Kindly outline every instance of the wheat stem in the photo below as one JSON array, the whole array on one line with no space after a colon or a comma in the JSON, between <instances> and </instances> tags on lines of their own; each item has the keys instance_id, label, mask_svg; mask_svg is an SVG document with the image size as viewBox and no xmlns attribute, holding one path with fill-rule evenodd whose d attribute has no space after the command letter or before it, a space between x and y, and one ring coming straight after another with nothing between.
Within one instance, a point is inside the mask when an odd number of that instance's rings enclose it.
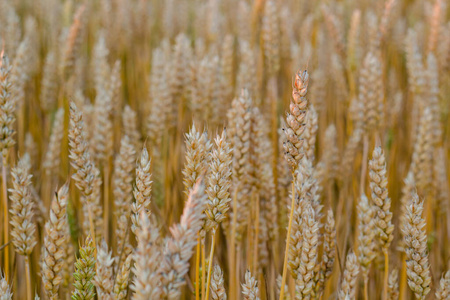
<instances>
[{"instance_id":1,"label":"wheat stem","mask_svg":"<svg viewBox=\"0 0 450 300\"><path fill-rule=\"evenodd\" d=\"M233 274L236 272L236 240L236 233L237 217L237 213L233 213L232 227L231 242L231 254L232 252L230 263L230 273ZM235 190L233 197L233 212L236 212L237 208L237 197L239 186L240 185L238 185ZM230 286L230 297L234 296L232 295L237 295L236 290L236 279L231 281Z\"/></svg>"},{"instance_id":2,"label":"wheat stem","mask_svg":"<svg viewBox=\"0 0 450 300\"><path fill-rule=\"evenodd\" d=\"M110 213L109 212L110 210L109 193L110 169L110 158L109 156L105 159L105 163L103 171L104 171L104 191L103 189L104 195L104 219L103 223L104 227L104 237L107 243L109 242L109 217Z\"/></svg>"},{"instance_id":3,"label":"wheat stem","mask_svg":"<svg viewBox=\"0 0 450 300\"><path fill-rule=\"evenodd\" d=\"M258 244L259 238L259 223L260 211L259 198L259 194L257 194L256 197L256 210L255 223L256 221L255 228L254 246L253 253L254 251L253 258L253 273L256 274L258 273L257 263L258 261L258 250L259 242Z\"/></svg>"},{"instance_id":4,"label":"wheat stem","mask_svg":"<svg viewBox=\"0 0 450 300\"><path fill-rule=\"evenodd\" d=\"M292 197L291 201L290 214L288 226L286 242L286 246L284 258L283 269L281 286L280 291L280 295L279 299L282 300L284 299L284 288L286 283L287 273L287 264L289 252L290 239L291 233L292 223L295 207L295 188L294 179L292 182Z\"/></svg>"},{"instance_id":5,"label":"wheat stem","mask_svg":"<svg viewBox=\"0 0 450 300\"><path fill-rule=\"evenodd\" d=\"M209 263L207 276L206 291L206 298L204 299L208 300L209 298L210 290L211 278L212 270L213 258L215 247L215 243L216 231L217 230L213 229L211 237L211 247L209 259Z\"/></svg>"},{"instance_id":6,"label":"wheat stem","mask_svg":"<svg viewBox=\"0 0 450 300\"><path fill-rule=\"evenodd\" d=\"M236 271L235 276L236 292L235 297L240 294L240 273L241 255L241 249L240 245L238 245L236 251Z\"/></svg>"},{"instance_id":7,"label":"wheat stem","mask_svg":"<svg viewBox=\"0 0 450 300\"><path fill-rule=\"evenodd\" d=\"M26 255L28 256L25 256L26 274L26 278L27 294L27 298L28 300L32 300L32 294L31 279L31 275L30 260L30 256Z\"/></svg>"},{"instance_id":8,"label":"wheat stem","mask_svg":"<svg viewBox=\"0 0 450 300\"><path fill-rule=\"evenodd\" d=\"M200 289L199 291L200 283L200 240L200 236L198 233L197 241L196 252L196 256L195 275L195 294L196 300L199 300L200 298Z\"/></svg>"},{"instance_id":9,"label":"wheat stem","mask_svg":"<svg viewBox=\"0 0 450 300\"><path fill-rule=\"evenodd\" d=\"M201 265L202 263L201 287L202 291L201 292L201 299L204 300L205 300L205 284L206 270L206 266L205 247L205 238L202 238L201 241Z\"/></svg>"},{"instance_id":10,"label":"wheat stem","mask_svg":"<svg viewBox=\"0 0 450 300\"><path fill-rule=\"evenodd\" d=\"M405 256L405 254L403 251L402 256L402 264L400 278L400 286L399 291L400 295L399 298L400 300L404 300L406 298L407 278L407 268Z\"/></svg>"},{"instance_id":11,"label":"wheat stem","mask_svg":"<svg viewBox=\"0 0 450 300\"><path fill-rule=\"evenodd\" d=\"M360 194L364 194L366 192L364 191L365 185L365 181L367 170L367 163L369 144L369 140L367 134L365 134L363 140L363 149L362 164L361 171L360 190Z\"/></svg>"},{"instance_id":12,"label":"wheat stem","mask_svg":"<svg viewBox=\"0 0 450 300\"><path fill-rule=\"evenodd\" d=\"M97 249L96 244L97 246L96 240L95 229L94 225L93 216L92 210L91 203L86 203L88 209L88 213L90 232L93 241L94 249L94 257L97 257Z\"/></svg>"},{"instance_id":13,"label":"wheat stem","mask_svg":"<svg viewBox=\"0 0 450 300\"><path fill-rule=\"evenodd\" d=\"M364 281L364 300L368 300L369 299L368 296L368 278L365 278Z\"/></svg>"},{"instance_id":14,"label":"wheat stem","mask_svg":"<svg viewBox=\"0 0 450 300\"><path fill-rule=\"evenodd\" d=\"M384 251L385 263L384 281L383 298L385 300L387 300L388 292L388 287L389 269L389 257L387 249Z\"/></svg>"},{"instance_id":15,"label":"wheat stem","mask_svg":"<svg viewBox=\"0 0 450 300\"><path fill-rule=\"evenodd\" d=\"M9 215L7 189L7 158L3 155L2 168L2 192L3 202L4 218L3 216L4 222L4 245L8 245L9 241ZM6 246L4 250L4 263L5 277L8 281L9 277L9 248L10 247Z\"/></svg>"}]
</instances>

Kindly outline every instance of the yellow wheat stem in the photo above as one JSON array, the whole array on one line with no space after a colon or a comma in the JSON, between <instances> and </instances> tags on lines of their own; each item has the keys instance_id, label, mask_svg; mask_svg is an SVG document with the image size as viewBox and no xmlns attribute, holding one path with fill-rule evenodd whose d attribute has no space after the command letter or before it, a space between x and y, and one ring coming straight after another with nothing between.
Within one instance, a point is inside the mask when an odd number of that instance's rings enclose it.
<instances>
[{"instance_id":1,"label":"yellow wheat stem","mask_svg":"<svg viewBox=\"0 0 450 300\"><path fill-rule=\"evenodd\" d=\"M206 266L205 247L205 238L202 238L201 241L201 256L202 260L201 261L202 267L201 286L202 290L201 295L201 299L204 300L205 300L205 284L206 270Z\"/></svg>"},{"instance_id":2,"label":"yellow wheat stem","mask_svg":"<svg viewBox=\"0 0 450 300\"><path fill-rule=\"evenodd\" d=\"M368 300L369 299L368 296L368 278L365 278L364 281L364 300Z\"/></svg>"},{"instance_id":3,"label":"yellow wheat stem","mask_svg":"<svg viewBox=\"0 0 450 300\"><path fill-rule=\"evenodd\" d=\"M211 278L212 268L213 262L213 258L215 247L215 242L216 230L214 229L212 230L211 243L211 247L209 259L208 270L207 276L206 291L206 298L204 299L209 299L210 290Z\"/></svg>"},{"instance_id":4,"label":"yellow wheat stem","mask_svg":"<svg viewBox=\"0 0 450 300\"><path fill-rule=\"evenodd\" d=\"M108 157L105 162L104 169L104 221L103 226L104 224L104 237L107 243L109 242L109 217L110 213L109 212L110 208L109 197L109 191L110 169L110 158Z\"/></svg>"},{"instance_id":5,"label":"yellow wheat stem","mask_svg":"<svg viewBox=\"0 0 450 300\"><path fill-rule=\"evenodd\" d=\"M32 295L31 278L30 262L30 258L27 254L27 256L25 256L26 273L26 277L27 295L27 300L32 300Z\"/></svg>"},{"instance_id":6,"label":"yellow wheat stem","mask_svg":"<svg viewBox=\"0 0 450 300\"><path fill-rule=\"evenodd\" d=\"M255 228L254 247L253 252L254 250L253 261L253 273L256 274L257 274L258 270L257 266L258 258L258 248L259 224L260 207L259 204L259 195L257 195L256 198L256 212L255 223L256 221Z\"/></svg>"},{"instance_id":7,"label":"yellow wheat stem","mask_svg":"<svg viewBox=\"0 0 450 300\"><path fill-rule=\"evenodd\" d=\"M238 185L235 190L233 197L233 217L232 224L231 245L231 249L230 272L232 274L236 272L236 240L235 242L236 235L237 213L236 214L237 206L237 192L238 194L239 185ZM236 280L232 280L230 284L230 297L237 295L236 292Z\"/></svg>"},{"instance_id":8,"label":"yellow wheat stem","mask_svg":"<svg viewBox=\"0 0 450 300\"><path fill-rule=\"evenodd\" d=\"M389 257L387 249L384 251L385 263L384 281L383 294L383 299L387 300L388 292L388 287L389 269Z\"/></svg>"},{"instance_id":9,"label":"yellow wheat stem","mask_svg":"<svg viewBox=\"0 0 450 300\"><path fill-rule=\"evenodd\" d=\"M197 239L196 254L196 258L195 277L195 290L196 300L199 300L200 298L200 289L199 291L200 283L200 267L199 269L200 263L200 236L198 235Z\"/></svg>"},{"instance_id":10,"label":"yellow wheat stem","mask_svg":"<svg viewBox=\"0 0 450 300\"><path fill-rule=\"evenodd\" d=\"M360 194L364 194L366 192L364 191L365 185L365 181L367 170L367 160L368 156L369 140L367 134L364 137L363 141L364 141L363 149L362 164L361 171L360 190Z\"/></svg>"},{"instance_id":11,"label":"yellow wheat stem","mask_svg":"<svg viewBox=\"0 0 450 300\"><path fill-rule=\"evenodd\" d=\"M407 267L406 263L405 254L406 253L402 252L402 264L400 278L399 297L400 300L404 300L406 296L407 288L407 270L406 272Z\"/></svg>"},{"instance_id":12,"label":"yellow wheat stem","mask_svg":"<svg viewBox=\"0 0 450 300\"><path fill-rule=\"evenodd\" d=\"M282 279L280 291L280 295L279 299L282 300L284 299L284 288L286 283L287 273L287 264L289 252L290 239L291 233L292 224L293 216L295 208L295 188L294 179L292 182L292 197L291 201L290 214L288 226L286 241L286 246L284 259L283 268Z\"/></svg>"},{"instance_id":13,"label":"yellow wheat stem","mask_svg":"<svg viewBox=\"0 0 450 300\"><path fill-rule=\"evenodd\" d=\"M236 292L235 297L237 300L239 293L240 295L240 273L241 255L241 249L240 245L238 245L236 251L236 267L235 280L235 284Z\"/></svg>"},{"instance_id":14,"label":"yellow wheat stem","mask_svg":"<svg viewBox=\"0 0 450 300\"><path fill-rule=\"evenodd\" d=\"M4 221L4 244L7 245L4 250L4 266L5 278L9 280L9 249L8 245L9 241L9 216L7 189L7 171L6 169L7 159L4 155L3 157L2 168L2 195L3 199Z\"/></svg>"},{"instance_id":15,"label":"yellow wheat stem","mask_svg":"<svg viewBox=\"0 0 450 300\"><path fill-rule=\"evenodd\" d=\"M94 252L96 258L97 256L97 251L96 244L97 246L96 240L94 223L93 219L93 215L91 205L89 202L85 204L88 205L88 214L90 230L90 233L93 240L94 248Z\"/></svg>"}]
</instances>

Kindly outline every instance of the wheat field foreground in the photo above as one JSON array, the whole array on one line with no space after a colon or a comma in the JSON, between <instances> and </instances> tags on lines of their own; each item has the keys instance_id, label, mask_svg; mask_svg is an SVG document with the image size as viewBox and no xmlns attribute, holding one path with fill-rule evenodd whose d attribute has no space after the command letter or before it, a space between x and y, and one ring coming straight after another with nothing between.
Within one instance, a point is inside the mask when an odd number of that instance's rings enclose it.
<instances>
[{"instance_id":1,"label":"wheat field foreground","mask_svg":"<svg viewBox=\"0 0 450 300\"><path fill-rule=\"evenodd\" d=\"M180 299L211 300L345 300L450 299L450 2L443 0L0 0L0 300L126 300Z\"/></svg>"}]
</instances>

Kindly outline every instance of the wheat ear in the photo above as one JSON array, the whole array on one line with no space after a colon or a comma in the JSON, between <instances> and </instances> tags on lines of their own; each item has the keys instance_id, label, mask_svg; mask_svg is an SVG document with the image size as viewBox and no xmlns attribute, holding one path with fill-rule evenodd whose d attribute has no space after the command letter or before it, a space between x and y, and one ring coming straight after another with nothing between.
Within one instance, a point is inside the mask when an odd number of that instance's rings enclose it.
<instances>
[{"instance_id":1,"label":"wheat ear","mask_svg":"<svg viewBox=\"0 0 450 300\"><path fill-rule=\"evenodd\" d=\"M436 294L436 299L442 300L447 299L450 297L450 271L447 271L442 277L440 281L439 286L437 289Z\"/></svg>"},{"instance_id":2,"label":"wheat ear","mask_svg":"<svg viewBox=\"0 0 450 300\"><path fill-rule=\"evenodd\" d=\"M258 283L256 279L254 278L249 270L247 270L245 274L245 280L243 284L242 282L242 291L243 299L246 300L259 300L259 290L257 285Z\"/></svg>"},{"instance_id":3,"label":"wheat ear","mask_svg":"<svg viewBox=\"0 0 450 300\"><path fill-rule=\"evenodd\" d=\"M306 69L304 72L296 72L292 94L292 99L290 105L290 110L286 118L286 123L287 127L285 130L287 140L284 144L285 152L285 157L289 164L292 170L296 169L298 164L305 154L303 147L303 138L302 136L305 129L306 113L307 113L308 103L306 96L309 80L309 75Z\"/></svg>"},{"instance_id":4,"label":"wheat ear","mask_svg":"<svg viewBox=\"0 0 450 300\"><path fill-rule=\"evenodd\" d=\"M132 230L136 235L136 228L138 228L141 219L140 215L143 210L150 217L151 193L152 189L151 170L151 160L148 152L146 147L144 146L141 152L141 154L136 165L136 184L133 192L135 199L131 207L133 212L132 219Z\"/></svg>"},{"instance_id":5,"label":"wheat ear","mask_svg":"<svg viewBox=\"0 0 450 300\"><path fill-rule=\"evenodd\" d=\"M423 215L423 201L420 201L416 192L412 192L410 200L406 212L402 230L404 238L408 281L409 286L418 299L425 299L426 295L430 292L431 277L430 272L430 267L428 257L426 228L426 222L422 215Z\"/></svg>"},{"instance_id":6,"label":"wheat ear","mask_svg":"<svg viewBox=\"0 0 450 300\"><path fill-rule=\"evenodd\" d=\"M109 300L113 299L114 278L113 273L113 266L114 260L112 257L112 253L108 250L108 246L105 240L102 240L97 252L96 273L93 282L96 287L99 299Z\"/></svg>"},{"instance_id":7,"label":"wheat ear","mask_svg":"<svg viewBox=\"0 0 450 300\"><path fill-rule=\"evenodd\" d=\"M62 271L65 257L66 245L67 239L66 241L67 225L68 227L66 210L68 194L68 185L66 182L55 194L55 196L51 204L50 217L45 226L44 249L42 269L44 288L49 299L54 300L58 299L58 292L60 284L62 280Z\"/></svg>"},{"instance_id":8,"label":"wheat ear","mask_svg":"<svg viewBox=\"0 0 450 300\"><path fill-rule=\"evenodd\" d=\"M388 300L395 300L399 299L399 294L398 275L398 271L397 269L393 269L390 273L389 275L388 294Z\"/></svg>"},{"instance_id":9,"label":"wheat ear","mask_svg":"<svg viewBox=\"0 0 450 300\"><path fill-rule=\"evenodd\" d=\"M351 251L347 256L345 265L345 269L343 275L343 277L338 295L339 300L351 299L351 300L355 299L356 293L356 285L359 271L359 267L356 255Z\"/></svg>"},{"instance_id":10,"label":"wheat ear","mask_svg":"<svg viewBox=\"0 0 450 300\"><path fill-rule=\"evenodd\" d=\"M375 232L375 224L373 219L374 215L374 211L369 203L368 198L363 194L360 199L357 209L358 220L358 229L359 233L358 238L358 260L361 268L361 272L365 283L365 289L367 284L370 267L371 264L376 255L375 250L376 243L374 242Z\"/></svg>"},{"instance_id":11,"label":"wheat ear","mask_svg":"<svg viewBox=\"0 0 450 300\"><path fill-rule=\"evenodd\" d=\"M223 273L219 265L216 264L214 267L213 273L211 277L211 299L214 300L226 300L227 298L224 282Z\"/></svg>"},{"instance_id":12,"label":"wheat ear","mask_svg":"<svg viewBox=\"0 0 450 300\"><path fill-rule=\"evenodd\" d=\"M95 275L95 266L96 262L95 257L95 247L92 239L89 235L85 241L85 245L80 248L80 256L77 260L75 264L74 283L74 287L75 289L72 293L72 300L87 300L94 299L95 295L94 285L92 281Z\"/></svg>"},{"instance_id":13,"label":"wheat ear","mask_svg":"<svg viewBox=\"0 0 450 300\"><path fill-rule=\"evenodd\" d=\"M159 299L160 291L159 284L161 280L161 276L158 272L158 265L162 257L161 248L159 244L160 235L159 230L154 221L149 219L148 215L144 211L140 211L140 226L136 228L137 246L133 256L135 262L133 272L135 275L131 289L134 293L132 297L133 300Z\"/></svg>"},{"instance_id":14,"label":"wheat ear","mask_svg":"<svg viewBox=\"0 0 450 300\"><path fill-rule=\"evenodd\" d=\"M158 272L162 278L161 292L160 297L171 299L178 299L181 293L180 289L185 283L184 276L189 272L189 261L194 253L193 248L197 242L197 234L203 224L204 214L203 216L204 206L206 202L206 197L203 184L199 181L191 191L181 217L180 223L171 227L172 238L167 240L164 249L164 257L159 268Z\"/></svg>"},{"instance_id":15,"label":"wheat ear","mask_svg":"<svg viewBox=\"0 0 450 300\"><path fill-rule=\"evenodd\" d=\"M0 296L1 300L12 300L13 292L12 294L11 287L2 273L0 276Z\"/></svg>"},{"instance_id":16,"label":"wheat ear","mask_svg":"<svg viewBox=\"0 0 450 300\"><path fill-rule=\"evenodd\" d=\"M121 267L117 275L116 274L116 278L114 286L114 299L117 300L124 300L128 299L128 289L131 270L132 254L128 255Z\"/></svg>"},{"instance_id":17,"label":"wheat ear","mask_svg":"<svg viewBox=\"0 0 450 300\"><path fill-rule=\"evenodd\" d=\"M372 193L371 198L374 203L375 215L375 223L377 230L378 237L382 247L385 259L384 289L383 294L385 299L387 299L389 258L388 251L390 244L393 239L393 234L394 226L392 223L392 212L390 211L391 201L388 195L386 163L383 151L382 151L381 147L376 147L373 152L372 159L369 163L369 169L370 186Z\"/></svg>"}]
</instances>

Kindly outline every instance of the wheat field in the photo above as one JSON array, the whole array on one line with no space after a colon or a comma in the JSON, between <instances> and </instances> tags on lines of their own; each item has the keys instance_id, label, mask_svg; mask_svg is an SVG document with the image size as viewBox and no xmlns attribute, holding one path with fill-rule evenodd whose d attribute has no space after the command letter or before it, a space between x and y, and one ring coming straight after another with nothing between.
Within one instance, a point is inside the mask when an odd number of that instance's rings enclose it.
<instances>
[{"instance_id":1,"label":"wheat field","mask_svg":"<svg viewBox=\"0 0 450 300\"><path fill-rule=\"evenodd\" d=\"M176 299L365 300L450 299L450 6L445 0L0 0L0 148L1 152L0 221L0 300L21 299L125 300Z\"/></svg>"}]
</instances>

